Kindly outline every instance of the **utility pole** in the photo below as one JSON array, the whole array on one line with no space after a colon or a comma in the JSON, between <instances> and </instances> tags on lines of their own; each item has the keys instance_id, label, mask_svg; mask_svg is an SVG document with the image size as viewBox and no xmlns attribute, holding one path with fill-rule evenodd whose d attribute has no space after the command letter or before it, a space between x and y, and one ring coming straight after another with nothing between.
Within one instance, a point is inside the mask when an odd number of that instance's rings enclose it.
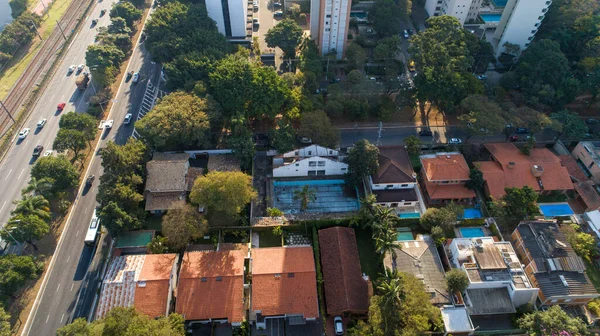
<instances>
[{"instance_id":1,"label":"utility pole","mask_svg":"<svg viewBox=\"0 0 600 336\"><path fill-rule=\"evenodd\" d=\"M377 139L376 146L380 146L381 145L381 141L382 131L383 130L382 126L382 122L379 122L378 138Z\"/></svg>"},{"instance_id":2,"label":"utility pole","mask_svg":"<svg viewBox=\"0 0 600 336\"><path fill-rule=\"evenodd\" d=\"M65 41L67 40L67 39L61 26L58 20L56 20L57 24L57 26L61 32L62 35Z\"/></svg>"},{"instance_id":3,"label":"utility pole","mask_svg":"<svg viewBox=\"0 0 600 336\"><path fill-rule=\"evenodd\" d=\"M43 40L37 28L37 27L33 21L30 21L32 25L32 29L33 28L40 39L41 40Z\"/></svg>"},{"instance_id":4,"label":"utility pole","mask_svg":"<svg viewBox=\"0 0 600 336\"><path fill-rule=\"evenodd\" d=\"M14 119L7 108L6 107L0 99L0 104L4 109L9 116L10 118L13 122L14 124L15 122L15 120Z\"/></svg>"}]
</instances>

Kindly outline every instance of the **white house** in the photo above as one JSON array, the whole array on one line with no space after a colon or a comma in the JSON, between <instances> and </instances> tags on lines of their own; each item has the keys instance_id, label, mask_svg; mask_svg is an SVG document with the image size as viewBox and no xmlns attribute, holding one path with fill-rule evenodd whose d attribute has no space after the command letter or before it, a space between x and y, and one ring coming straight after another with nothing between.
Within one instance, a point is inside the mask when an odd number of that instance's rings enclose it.
<instances>
[{"instance_id":1,"label":"white house","mask_svg":"<svg viewBox=\"0 0 600 336\"><path fill-rule=\"evenodd\" d=\"M293 177L320 176L343 175L347 173L348 165L342 161L343 158L339 155L339 151L316 145L312 145L307 147L288 152L273 158L273 177Z\"/></svg>"},{"instance_id":2,"label":"white house","mask_svg":"<svg viewBox=\"0 0 600 336\"><path fill-rule=\"evenodd\" d=\"M368 177L368 191L376 196L378 204L396 209L399 214L412 214L415 218L425 211L423 201L418 187L416 175L413 170L408 154L405 148L400 146L392 147L379 147L379 168L377 173Z\"/></svg>"}]
</instances>

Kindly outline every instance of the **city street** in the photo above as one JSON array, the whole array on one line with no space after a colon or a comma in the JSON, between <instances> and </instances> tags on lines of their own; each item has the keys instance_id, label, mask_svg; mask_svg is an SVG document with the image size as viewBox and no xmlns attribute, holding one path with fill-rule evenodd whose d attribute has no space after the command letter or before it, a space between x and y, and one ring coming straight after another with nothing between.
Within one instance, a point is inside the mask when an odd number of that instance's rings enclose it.
<instances>
[{"instance_id":1,"label":"city street","mask_svg":"<svg viewBox=\"0 0 600 336\"><path fill-rule=\"evenodd\" d=\"M52 261L22 335L55 335L57 329L68 323L76 317L88 317L98 283L99 267L97 260L90 272L87 274L94 248L84 246L83 241L95 207L98 178L91 189L84 193L83 185L81 186L54 255ZM94 155L84 176L93 175L100 176L102 173L99 149L105 146L108 141L114 141L122 145L133 132L133 123L125 126L122 121L127 113L133 113L135 121L149 80L157 85L160 74L160 65L152 63L144 45L137 40L134 44L135 48L126 71L140 71L140 80L136 85L123 79L114 98L112 107L107 118L115 120L112 129L104 131L94 151ZM91 42L77 38L73 44L80 46L81 58L85 53L85 47ZM99 8L94 9L94 13L105 7L110 8L110 2L98 2ZM83 101L77 101L79 111L84 111L88 104ZM77 297L81 297L81 302L77 302ZM68 57L64 62L70 62ZM54 77L60 77L60 72Z\"/></svg>"}]
</instances>

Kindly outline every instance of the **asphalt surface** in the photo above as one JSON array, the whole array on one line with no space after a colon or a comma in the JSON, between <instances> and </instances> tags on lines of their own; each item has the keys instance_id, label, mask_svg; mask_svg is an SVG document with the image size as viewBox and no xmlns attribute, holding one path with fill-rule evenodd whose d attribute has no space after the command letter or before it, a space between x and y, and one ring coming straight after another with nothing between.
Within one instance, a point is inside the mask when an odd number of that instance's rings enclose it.
<instances>
[{"instance_id":1,"label":"asphalt surface","mask_svg":"<svg viewBox=\"0 0 600 336\"><path fill-rule=\"evenodd\" d=\"M97 178L91 188L80 188L46 277L37 298L22 335L55 335L57 329L78 317L88 317L98 284L100 266L97 260L89 267L95 248L85 246L83 241L95 207L98 182ZM101 176L102 170L99 149L105 146L108 141L124 144L133 131L133 123L124 126L123 121L126 113L132 113L135 121L149 80L157 83L161 66L152 63L142 43L134 41L135 48L126 71L140 71L140 79L137 84L126 82L124 78L113 100L113 104L107 119L114 119L113 129L104 131L94 152L92 160L84 176L90 175ZM54 111L47 111L48 102L63 99L69 103L65 111L76 109L79 113L86 110L88 103L79 93L75 93L74 76L65 78L64 72L70 64L83 63L86 47L93 42L96 31L84 26L52 80L54 85L49 85L49 89L43 94L47 99L41 100L37 107L41 113L33 113L28 124L34 125L42 115L55 115ZM18 198L21 188L26 184L30 167L29 153L38 141L49 148L58 128L58 116L48 118L49 122L39 135L33 136L11 150L15 163L7 160L11 167L18 162L18 157L22 155L21 165L24 167L19 186L14 185L14 194L1 196L10 204L11 196ZM87 21L97 18L101 9L109 9L113 2L105 0L96 4L91 16ZM108 14L99 20L98 25L107 25L109 21ZM85 97L93 94L91 86L85 93ZM69 81L68 86L63 81Z\"/></svg>"}]
</instances>

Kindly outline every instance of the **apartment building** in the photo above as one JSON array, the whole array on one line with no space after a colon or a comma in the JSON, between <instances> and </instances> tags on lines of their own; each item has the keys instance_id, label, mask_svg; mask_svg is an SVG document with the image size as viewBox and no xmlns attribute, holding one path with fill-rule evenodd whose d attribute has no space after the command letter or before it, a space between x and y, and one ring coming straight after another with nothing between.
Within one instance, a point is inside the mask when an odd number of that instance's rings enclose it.
<instances>
[{"instance_id":1,"label":"apartment building","mask_svg":"<svg viewBox=\"0 0 600 336\"><path fill-rule=\"evenodd\" d=\"M501 55L505 49L503 45L507 42L519 45L522 51L526 49L533 40L553 0L508 0L506 4L492 42L495 48L496 57Z\"/></svg>"},{"instance_id":2,"label":"apartment building","mask_svg":"<svg viewBox=\"0 0 600 336\"><path fill-rule=\"evenodd\" d=\"M575 159L586 175L593 180L596 184L600 184L600 142L582 141L574 148L571 154Z\"/></svg>"},{"instance_id":3,"label":"apartment building","mask_svg":"<svg viewBox=\"0 0 600 336\"><path fill-rule=\"evenodd\" d=\"M310 32L311 36L316 42L321 54L323 55L331 53L335 53L338 60L344 57L350 20L350 15L352 0L311 0L310 11Z\"/></svg>"},{"instance_id":4,"label":"apartment building","mask_svg":"<svg viewBox=\"0 0 600 336\"><path fill-rule=\"evenodd\" d=\"M229 39L245 39L247 33L246 24L247 6L247 1L241 0L205 0L206 7L209 17L215 21L219 32L224 35Z\"/></svg>"},{"instance_id":5,"label":"apartment building","mask_svg":"<svg viewBox=\"0 0 600 336\"><path fill-rule=\"evenodd\" d=\"M426 0L425 8L430 17L434 16L449 15L458 19L461 24L463 24L471 19L475 19L481 6L482 0Z\"/></svg>"}]
</instances>

